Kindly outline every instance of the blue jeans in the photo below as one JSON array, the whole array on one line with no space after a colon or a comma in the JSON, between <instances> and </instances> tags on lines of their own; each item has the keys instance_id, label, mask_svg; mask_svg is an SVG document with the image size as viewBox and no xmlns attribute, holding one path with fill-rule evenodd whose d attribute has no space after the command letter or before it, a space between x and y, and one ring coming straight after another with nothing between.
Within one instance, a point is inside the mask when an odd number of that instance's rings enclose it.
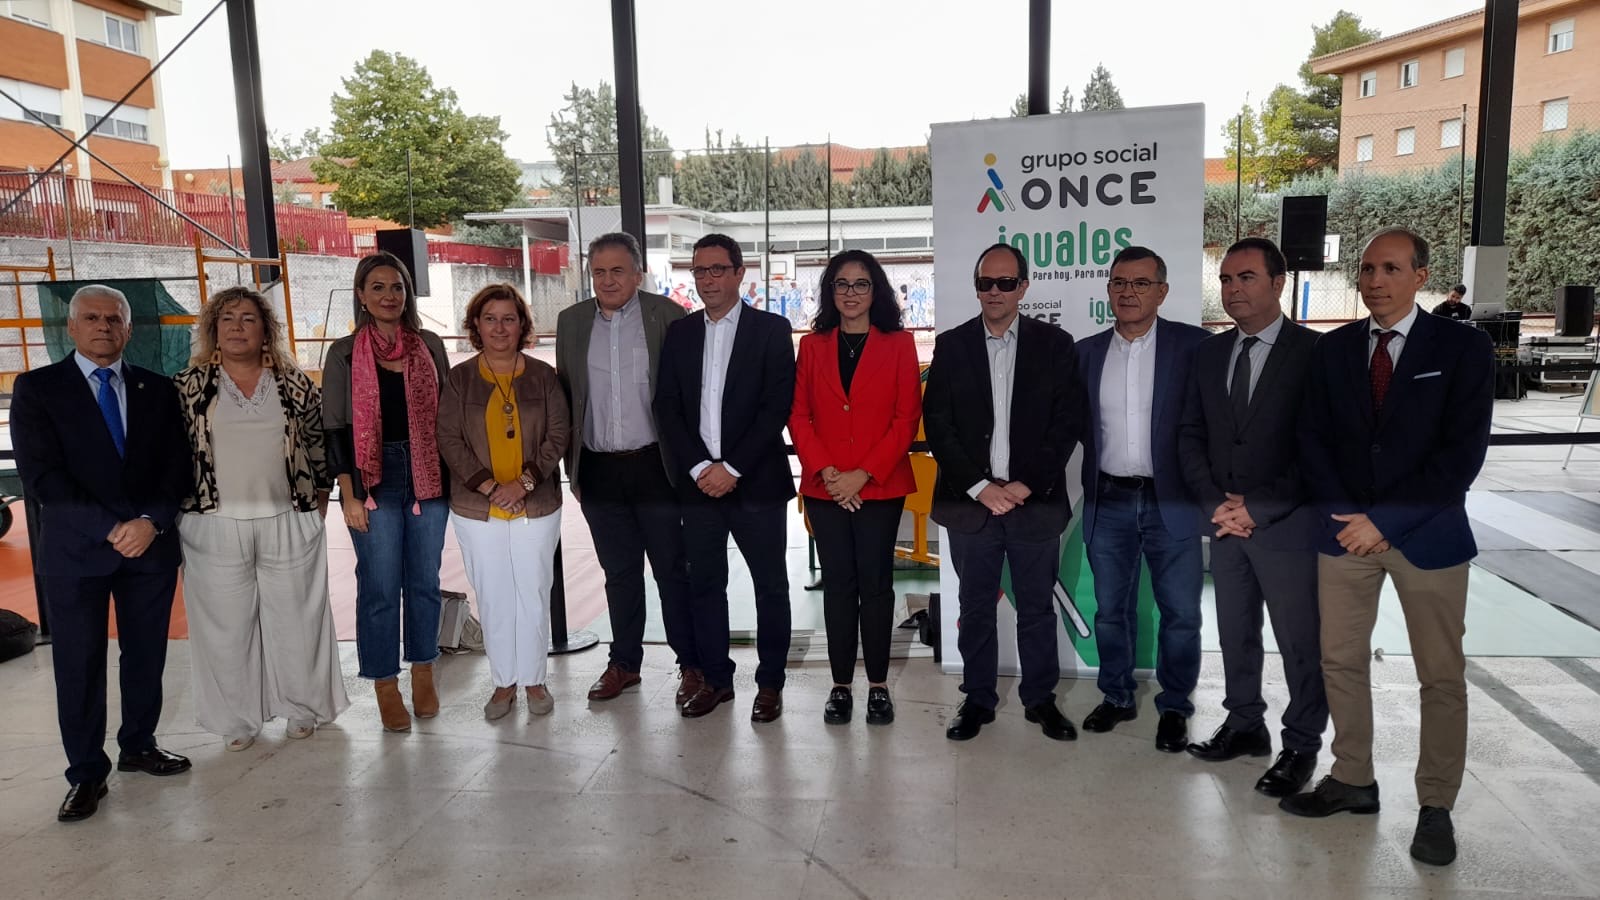
<instances>
[{"instance_id":1,"label":"blue jeans","mask_svg":"<svg viewBox=\"0 0 1600 900\"><path fill-rule=\"evenodd\" d=\"M1093 538L1086 548L1093 575L1096 602L1095 635L1100 658L1098 686L1108 702L1127 708L1135 704L1134 658L1137 641L1137 610L1142 558L1149 565L1155 602L1159 613L1156 674L1161 690L1154 700L1158 712L1175 711L1188 718L1195 711L1190 697L1197 683L1201 657L1200 640L1202 575L1202 555L1199 535L1175 539L1164 526L1152 482L1141 488L1124 487L1101 479Z\"/></svg>"},{"instance_id":2,"label":"blue jeans","mask_svg":"<svg viewBox=\"0 0 1600 900\"><path fill-rule=\"evenodd\" d=\"M350 530L357 560L357 640L360 677L382 679L398 676L400 665L401 622L403 610L405 661L415 664L432 662L440 655L437 642L441 605L439 572L449 509L447 500L436 498L420 502L420 515L413 514L414 499L409 442L386 442L383 447L382 479L371 494L377 508L368 510L368 530L364 533Z\"/></svg>"}]
</instances>

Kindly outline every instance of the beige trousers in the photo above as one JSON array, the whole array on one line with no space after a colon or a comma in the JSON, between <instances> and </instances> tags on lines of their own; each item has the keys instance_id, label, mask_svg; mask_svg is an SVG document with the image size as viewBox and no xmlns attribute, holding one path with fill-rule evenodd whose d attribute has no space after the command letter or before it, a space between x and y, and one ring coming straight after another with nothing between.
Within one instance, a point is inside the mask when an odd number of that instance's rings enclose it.
<instances>
[{"instance_id":1,"label":"beige trousers","mask_svg":"<svg viewBox=\"0 0 1600 900\"><path fill-rule=\"evenodd\" d=\"M1401 602L1420 686L1421 716L1420 752L1414 781L1420 805L1452 808L1463 778L1467 740L1467 700L1462 647L1469 563L1438 570L1421 570L1407 561L1399 550L1366 557L1318 555L1322 664L1329 708L1334 727L1332 776L1340 782L1361 786L1376 782L1372 761L1373 719L1370 672L1372 632L1376 621L1381 588L1386 577L1393 578Z\"/></svg>"}]
</instances>

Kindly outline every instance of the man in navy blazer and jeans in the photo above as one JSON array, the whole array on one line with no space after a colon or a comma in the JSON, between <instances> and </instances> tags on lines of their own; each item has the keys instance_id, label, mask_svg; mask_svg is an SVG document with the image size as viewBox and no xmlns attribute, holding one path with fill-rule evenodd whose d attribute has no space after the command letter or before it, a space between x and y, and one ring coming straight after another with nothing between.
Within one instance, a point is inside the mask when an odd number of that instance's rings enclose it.
<instances>
[{"instance_id":1,"label":"man in navy blazer and jeans","mask_svg":"<svg viewBox=\"0 0 1600 900\"><path fill-rule=\"evenodd\" d=\"M1391 227L1372 236L1361 255L1358 287L1371 316L1325 334L1314 347L1306 410L1301 419L1300 441L1305 481L1324 519L1318 562L1322 663L1329 709L1335 729L1332 772L1311 791L1282 799L1281 809L1300 816L1379 812L1379 794L1372 763L1371 638L1384 579L1395 579L1421 687L1420 755L1414 779L1421 809L1410 854L1423 863L1447 866L1457 855L1450 813L1462 782L1467 742L1467 703L1463 638L1469 563L1477 551L1465 508L1465 495L1485 460L1493 408L1493 354L1488 335L1421 311L1414 298L1428 278L1428 244L1409 230Z\"/></svg>"},{"instance_id":2,"label":"man in navy blazer and jeans","mask_svg":"<svg viewBox=\"0 0 1600 900\"><path fill-rule=\"evenodd\" d=\"M1156 708L1160 715L1155 746L1166 752L1182 752L1188 745L1187 720L1194 712L1191 696L1199 675L1202 572L1199 507L1190 495L1178 455L1178 438L1196 346L1209 335L1204 329L1157 316L1168 291L1165 261L1146 247L1126 247L1113 259L1108 289L1116 325L1078 342L1078 363L1086 386L1090 422L1084 438L1084 539L1096 591L1095 637L1100 658L1098 686L1105 698L1084 720L1084 730L1103 733L1136 716L1134 669L1141 559L1149 565L1159 615Z\"/></svg>"},{"instance_id":3,"label":"man in navy blazer and jeans","mask_svg":"<svg viewBox=\"0 0 1600 900\"><path fill-rule=\"evenodd\" d=\"M69 765L65 773L71 787L57 814L60 821L78 821L96 813L112 764L105 751L108 606L113 595L118 629L122 722L118 735L118 770L170 776L190 769L190 760L158 748L154 735L162 710L162 682L180 553L175 523L180 503L190 487L191 451L181 418L176 390L166 376L126 363L121 354L131 333L131 313L123 293L105 285L88 285L71 297L67 329L76 351L58 363L18 376L11 411L11 432L24 491L40 505L37 558L51 625L59 726Z\"/></svg>"},{"instance_id":4,"label":"man in navy blazer and jeans","mask_svg":"<svg viewBox=\"0 0 1600 900\"><path fill-rule=\"evenodd\" d=\"M724 234L708 234L695 243L691 270L705 309L675 321L668 329L662 350L654 408L680 499L689 572L691 632L702 670L705 684L680 707L683 717L700 718L732 698L735 666L728 653L728 541L730 534L748 565L755 594L758 663L752 721L771 722L780 716L791 625L786 555L786 505L796 494L783 438L794 396L795 362L790 323L784 317L744 305L738 289L744 270L739 244Z\"/></svg>"}]
</instances>

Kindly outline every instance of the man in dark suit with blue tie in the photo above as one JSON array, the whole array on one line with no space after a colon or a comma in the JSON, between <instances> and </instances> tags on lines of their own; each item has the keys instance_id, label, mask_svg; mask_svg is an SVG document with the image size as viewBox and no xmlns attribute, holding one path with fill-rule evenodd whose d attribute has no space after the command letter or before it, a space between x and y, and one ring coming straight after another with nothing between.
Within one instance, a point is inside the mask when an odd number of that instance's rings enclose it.
<instances>
[{"instance_id":1,"label":"man in dark suit with blue tie","mask_svg":"<svg viewBox=\"0 0 1600 900\"><path fill-rule=\"evenodd\" d=\"M785 317L744 305L738 288L744 272L741 247L726 235L708 234L696 242L691 268L704 308L670 324L663 342L654 409L680 500L690 587L689 614L694 647L705 682L680 708L684 718L701 718L732 698L735 666L728 653L729 624L727 547L730 533L749 568L755 596L758 663L751 721L769 723L780 717L791 628L786 535L787 502L796 495L783 437L794 396L795 362L790 323Z\"/></svg>"},{"instance_id":2,"label":"man in dark suit with blue tie","mask_svg":"<svg viewBox=\"0 0 1600 900\"><path fill-rule=\"evenodd\" d=\"M111 762L105 751L108 604L114 595L119 644L122 723L118 733L118 770L169 776L189 769L189 760L157 748L154 734L162 710L162 680L180 553L175 521L193 464L175 390L168 378L122 361L122 352L131 332L131 313L123 293L100 284L81 288L70 300L67 329L76 351L61 362L17 377L11 409L11 433L24 490L40 508L38 559L54 641L52 649L60 731L69 763L66 776L71 788L57 815L62 822L93 816L106 792Z\"/></svg>"},{"instance_id":3,"label":"man in dark suit with blue tie","mask_svg":"<svg viewBox=\"0 0 1600 900\"><path fill-rule=\"evenodd\" d=\"M1202 573L1200 511L1184 481L1177 436L1187 392L1194 349L1209 333L1199 327L1158 317L1168 291L1166 264L1149 248L1134 246L1122 249L1113 260L1108 285L1115 326L1078 342L1078 364L1086 385L1089 422L1084 441L1084 540L1096 592L1095 637L1100 659L1098 685L1105 698L1084 720L1084 730L1103 733L1136 716L1134 669L1141 559L1149 566L1159 618L1156 675L1161 688L1154 701L1158 712L1157 749L1179 753L1188 746L1187 719L1194 713L1191 696L1199 677Z\"/></svg>"},{"instance_id":4,"label":"man in dark suit with blue tie","mask_svg":"<svg viewBox=\"0 0 1600 900\"><path fill-rule=\"evenodd\" d=\"M1083 432L1082 393L1071 334L1018 312L1028 285L1026 258L1016 248L1000 242L982 252L973 272L981 314L939 335L928 372L923 407L927 442L939 468L930 517L948 530L950 560L960 578L958 647L963 661L962 701L946 730L949 740L969 740L995 718L998 654L996 608L1003 566L1008 567L1016 609L1018 654L1022 675L1019 692L1027 721L1037 723L1049 739L1075 740L1075 727L1057 708L1054 690L1060 678L1054 593L1060 561L1060 539L1072 515L1064 469Z\"/></svg>"},{"instance_id":5,"label":"man in dark suit with blue tie","mask_svg":"<svg viewBox=\"0 0 1600 900\"><path fill-rule=\"evenodd\" d=\"M1284 318L1281 305L1286 279L1286 258L1271 240L1252 237L1236 242L1225 254L1218 270L1223 308L1238 327L1204 340L1195 351L1194 369L1178 443L1186 480L1213 528L1210 562L1226 686L1227 719L1208 740L1188 746L1189 753L1208 762L1272 753L1261 688L1264 660L1262 637L1263 608L1269 616L1287 680L1289 701L1282 718L1282 752L1256 784L1256 790L1276 798L1299 792L1314 772L1328 717L1320 663L1316 562L1320 523L1302 482L1297 444L1294 439L1317 333Z\"/></svg>"},{"instance_id":6,"label":"man in dark suit with blue tie","mask_svg":"<svg viewBox=\"0 0 1600 900\"><path fill-rule=\"evenodd\" d=\"M1450 813L1464 776L1468 724L1463 641L1469 564L1477 551L1465 507L1465 497L1485 458L1493 412L1493 350L1487 334L1421 311L1414 298L1428 278L1429 247L1421 237L1405 229L1389 228L1371 237L1361 256L1358 287L1371 316L1325 334L1315 346L1300 440L1305 479L1324 524L1318 560L1322 663L1334 733L1332 771L1311 791L1282 799L1281 808L1295 815L1320 817L1343 811L1367 815L1380 810L1372 757L1373 721L1370 678L1371 638L1384 579L1395 580L1421 688L1420 754L1414 780L1421 809L1411 849L1412 858L1433 865L1449 865L1457 855Z\"/></svg>"}]
</instances>

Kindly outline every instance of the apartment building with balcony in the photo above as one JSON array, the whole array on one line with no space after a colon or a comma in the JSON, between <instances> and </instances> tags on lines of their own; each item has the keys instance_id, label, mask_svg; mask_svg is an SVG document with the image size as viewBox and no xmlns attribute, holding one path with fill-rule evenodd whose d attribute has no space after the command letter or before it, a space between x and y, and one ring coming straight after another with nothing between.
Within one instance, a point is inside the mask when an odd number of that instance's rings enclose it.
<instances>
[{"instance_id":1,"label":"apartment building with balcony","mask_svg":"<svg viewBox=\"0 0 1600 900\"><path fill-rule=\"evenodd\" d=\"M1476 140L1485 12L1481 9L1313 59L1313 72L1342 78L1339 167L1341 171L1425 169L1472 155ZM1511 140L1514 150L1585 127L1600 127L1600 6L1600 0L1524 0L1520 5L1515 57Z\"/></svg>"},{"instance_id":2,"label":"apartment building with balcony","mask_svg":"<svg viewBox=\"0 0 1600 900\"><path fill-rule=\"evenodd\" d=\"M93 152L135 180L152 187L173 188L168 160L159 71L137 89L125 105L112 112L112 107L158 60L155 18L182 13L180 0L0 0L0 89L22 104L0 97L0 170L40 169L51 164L69 145L37 120L41 118L76 137L105 120L86 143ZM110 181L116 177L80 149L66 159L66 174L81 178Z\"/></svg>"}]
</instances>

